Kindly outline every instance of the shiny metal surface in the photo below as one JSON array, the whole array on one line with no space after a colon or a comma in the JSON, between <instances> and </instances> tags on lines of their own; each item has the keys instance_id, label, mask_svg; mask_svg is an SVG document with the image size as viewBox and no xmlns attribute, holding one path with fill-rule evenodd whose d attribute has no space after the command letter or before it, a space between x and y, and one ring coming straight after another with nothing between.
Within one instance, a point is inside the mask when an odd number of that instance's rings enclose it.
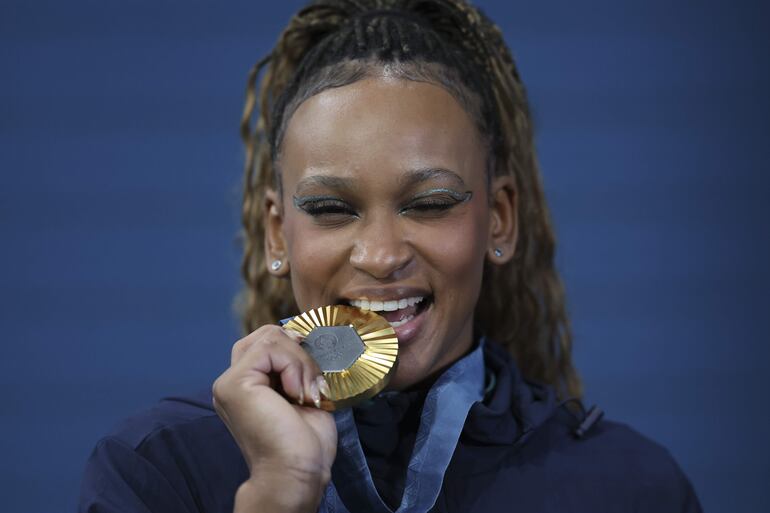
<instances>
[{"instance_id":1,"label":"shiny metal surface","mask_svg":"<svg viewBox=\"0 0 770 513\"><path fill-rule=\"evenodd\" d=\"M385 387L396 369L398 354L398 342L394 330L384 318L372 312L345 305L333 305L310 310L295 317L286 323L283 327L297 332L304 337L303 348L317 361L330 388L330 396L322 398L321 405L323 409L330 411L351 406L376 394Z\"/></svg>"}]
</instances>

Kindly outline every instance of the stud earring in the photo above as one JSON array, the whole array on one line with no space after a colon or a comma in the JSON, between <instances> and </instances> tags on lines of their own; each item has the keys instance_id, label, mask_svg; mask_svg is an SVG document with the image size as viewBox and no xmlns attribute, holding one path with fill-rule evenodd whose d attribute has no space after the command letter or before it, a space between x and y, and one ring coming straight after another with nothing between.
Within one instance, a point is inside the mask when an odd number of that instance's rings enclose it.
<instances>
[{"instance_id":1,"label":"stud earring","mask_svg":"<svg viewBox=\"0 0 770 513\"><path fill-rule=\"evenodd\" d=\"M503 256L503 250L499 248L495 248L494 251L494 255L499 258Z\"/></svg>"},{"instance_id":2,"label":"stud earring","mask_svg":"<svg viewBox=\"0 0 770 513\"><path fill-rule=\"evenodd\" d=\"M282 264L282 261L277 259L277 260L272 261L271 265L271 269L274 271L276 271L281 268Z\"/></svg>"}]
</instances>

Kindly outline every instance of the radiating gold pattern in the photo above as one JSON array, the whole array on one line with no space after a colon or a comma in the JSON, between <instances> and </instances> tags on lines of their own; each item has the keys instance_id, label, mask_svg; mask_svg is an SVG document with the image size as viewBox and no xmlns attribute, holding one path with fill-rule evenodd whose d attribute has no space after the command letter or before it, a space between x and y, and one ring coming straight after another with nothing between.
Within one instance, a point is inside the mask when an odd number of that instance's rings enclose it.
<instances>
[{"instance_id":1,"label":"radiating gold pattern","mask_svg":"<svg viewBox=\"0 0 770 513\"><path fill-rule=\"evenodd\" d=\"M328 411L349 407L361 401L372 397L385 388L396 368L398 353L398 341L394 330L387 320L373 312L346 305L335 305L312 309L296 316L285 324L284 328L295 331L306 337L315 327L330 326L351 326L364 343L364 351L349 368L338 372L322 372L330 388L330 398L322 398L321 407Z\"/></svg>"}]
</instances>

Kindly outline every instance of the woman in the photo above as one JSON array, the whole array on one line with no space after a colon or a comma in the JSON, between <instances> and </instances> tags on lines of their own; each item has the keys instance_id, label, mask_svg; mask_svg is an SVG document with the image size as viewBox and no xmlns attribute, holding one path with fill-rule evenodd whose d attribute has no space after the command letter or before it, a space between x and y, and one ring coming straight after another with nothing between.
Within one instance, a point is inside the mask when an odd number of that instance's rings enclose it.
<instances>
[{"instance_id":1,"label":"woman","mask_svg":"<svg viewBox=\"0 0 770 513\"><path fill-rule=\"evenodd\" d=\"M570 356L571 343L561 284L553 263L554 241L540 183L524 89L498 28L462 0L324 1L311 4L292 19L269 57L256 65L250 74L242 130L247 150L243 219L246 237L244 322L247 335L232 347L232 366L200 397L168 399L97 444L86 471L81 502L82 511L657 511L699 511L698 502L686 478L665 450L623 426L574 412L581 386ZM378 311L392 324L399 339L399 366L385 393L360 406L331 414L317 408L327 387L315 362L300 348L298 336L275 323L309 308L344 303ZM259 100L256 129L250 127Z\"/></svg>"}]
</instances>

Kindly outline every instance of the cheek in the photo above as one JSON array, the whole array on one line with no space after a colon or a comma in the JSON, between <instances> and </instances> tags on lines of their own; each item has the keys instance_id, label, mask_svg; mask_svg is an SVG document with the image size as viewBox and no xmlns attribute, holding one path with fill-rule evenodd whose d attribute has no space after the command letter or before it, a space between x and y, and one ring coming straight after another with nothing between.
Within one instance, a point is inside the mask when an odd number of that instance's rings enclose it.
<instances>
[{"instance_id":1,"label":"cheek","mask_svg":"<svg viewBox=\"0 0 770 513\"><path fill-rule=\"evenodd\" d=\"M485 219L479 212L473 211L471 215L464 216L453 223L449 223L433 233L430 238L426 237L422 240L430 240L429 244L423 244L423 251L432 267L439 271L441 280L445 280L440 284L444 291L445 296L462 300L475 299L480 288L481 277L485 253L487 224Z\"/></svg>"},{"instance_id":2,"label":"cheek","mask_svg":"<svg viewBox=\"0 0 770 513\"><path fill-rule=\"evenodd\" d=\"M285 230L290 263L290 271L292 288L297 306L303 311L313 307L322 306L336 299L331 292L331 287L334 282L334 277L343 266L346 259L346 250L339 236L324 230L318 230L293 215L294 219L287 219Z\"/></svg>"}]
</instances>

